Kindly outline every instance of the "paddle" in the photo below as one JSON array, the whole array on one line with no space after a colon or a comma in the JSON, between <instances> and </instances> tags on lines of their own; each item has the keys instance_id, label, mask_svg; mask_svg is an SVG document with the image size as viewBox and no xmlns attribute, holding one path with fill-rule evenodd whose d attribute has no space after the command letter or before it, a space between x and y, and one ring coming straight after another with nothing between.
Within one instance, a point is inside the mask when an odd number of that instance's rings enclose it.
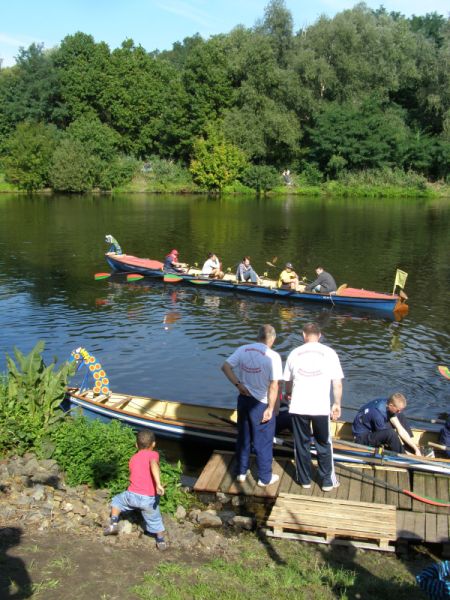
<instances>
[{"instance_id":1,"label":"paddle","mask_svg":"<svg viewBox=\"0 0 450 600\"><path fill-rule=\"evenodd\" d=\"M125 273L121 272L123 273L116 272L118 273L111 273L101 272L95 274L94 277L95 280L101 280L109 278L114 274L115 275L124 275ZM135 274L128 273L126 276L127 281L134 282L132 281L137 281L143 278L144 278L144 276L140 274Z\"/></svg>"},{"instance_id":2,"label":"paddle","mask_svg":"<svg viewBox=\"0 0 450 600\"><path fill-rule=\"evenodd\" d=\"M183 278L182 277L175 274L167 273L169 274L164 274L164 275L163 279L164 283L176 283L182 281Z\"/></svg>"},{"instance_id":3,"label":"paddle","mask_svg":"<svg viewBox=\"0 0 450 600\"><path fill-rule=\"evenodd\" d=\"M435 419L426 419L414 416L415 415L408 415L408 419L413 421L425 423L430 424L444 424L446 420L442 420L440 417ZM351 406L344 406L343 404L342 408L347 410L351 410L356 412L359 411L359 408L349 407Z\"/></svg>"},{"instance_id":4,"label":"paddle","mask_svg":"<svg viewBox=\"0 0 450 600\"><path fill-rule=\"evenodd\" d=\"M446 366L440 365L442 366L438 366L438 369L441 375L443 375L446 379L450 379L450 369Z\"/></svg>"},{"instance_id":5,"label":"paddle","mask_svg":"<svg viewBox=\"0 0 450 600\"><path fill-rule=\"evenodd\" d=\"M360 473L353 468L345 465L340 462L338 468L351 472L353 476L358 475L363 479L369 480L378 485L399 493L402 493L418 501L438 507L450 507L450 504L438 499L430 498L426 496L421 496L411 491L392 484L362 472ZM274 443L293 449L295 447L293 443L274 436ZM207 413L212 417L220 420L237 428L237 424L230 420L211 413Z\"/></svg>"},{"instance_id":6,"label":"paddle","mask_svg":"<svg viewBox=\"0 0 450 600\"><path fill-rule=\"evenodd\" d=\"M198 285L202 285L209 284L211 280L207 279L197 279L193 278L195 279L190 279L188 280L189 282L190 283Z\"/></svg>"}]
</instances>

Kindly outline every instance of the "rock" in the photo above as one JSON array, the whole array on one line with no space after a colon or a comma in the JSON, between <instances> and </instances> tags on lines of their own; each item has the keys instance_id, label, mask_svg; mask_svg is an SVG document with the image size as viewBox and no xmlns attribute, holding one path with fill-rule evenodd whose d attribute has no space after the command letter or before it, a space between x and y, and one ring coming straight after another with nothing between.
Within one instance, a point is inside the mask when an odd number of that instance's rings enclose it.
<instances>
[{"instance_id":1,"label":"rock","mask_svg":"<svg viewBox=\"0 0 450 600\"><path fill-rule=\"evenodd\" d=\"M119 535L129 535L133 533L133 525L130 521L126 520L121 520L123 521L119 521L118 527Z\"/></svg>"},{"instance_id":2,"label":"rock","mask_svg":"<svg viewBox=\"0 0 450 600\"><path fill-rule=\"evenodd\" d=\"M79 515L84 516L87 514L88 510L87 506L81 501L79 500L73 500L71 504L72 504L72 509L73 513Z\"/></svg>"},{"instance_id":3,"label":"rock","mask_svg":"<svg viewBox=\"0 0 450 600\"><path fill-rule=\"evenodd\" d=\"M46 498L45 497L45 491L43 486L41 485L36 485L33 490L31 496L31 498L37 502L39 502Z\"/></svg>"},{"instance_id":4,"label":"rock","mask_svg":"<svg viewBox=\"0 0 450 600\"><path fill-rule=\"evenodd\" d=\"M217 492L216 495L217 501L221 503L222 504L226 504L230 502L232 498L232 496L224 493L222 492Z\"/></svg>"},{"instance_id":5,"label":"rock","mask_svg":"<svg viewBox=\"0 0 450 600\"><path fill-rule=\"evenodd\" d=\"M238 516L234 516L231 520L231 524L235 527L239 529L251 530L254 528L255 522L253 518L251 517L246 516L242 516L236 515Z\"/></svg>"},{"instance_id":6,"label":"rock","mask_svg":"<svg viewBox=\"0 0 450 600\"><path fill-rule=\"evenodd\" d=\"M203 511L197 516L197 521L200 526L204 528L220 528L222 525L222 520L218 516L207 511Z\"/></svg>"},{"instance_id":7,"label":"rock","mask_svg":"<svg viewBox=\"0 0 450 600\"><path fill-rule=\"evenodd\" d=\"M175 514L175 518L179 520L183 520L186 518L187 512L186 510L183 506L179 505L176 510Z\"/></svg>"},{"instance_id":8,"label":"rock","mask_svg":"<svg viewBox=\"0 0 450 600\"><path fill-rule=\"evenodd\" d=\"M171 545L174 547L179 547L183 549L190 549L197 545L199 538L193 531L187 531L180 538L177 543L171 537Z\"/></svg>"},{"instance_id":9,"label":"rock","mask_svg":"<svg viewBox=\"0 0 450 600\"><path fill-rule=\"evenodd\" d=\"M233 511L229 510L225 510L223 511L219 511L218 515L221 519L224 524L229 524L236 515L237 514Z\"/></svg>"},{"instance_id":10,"label":"rock","mask_svg":"<svg viewBox=\"0 0 450 600\"><path fill-rule=\"evenodd\" d=\"M215 531L209 530L204 530L201 536L198 541L200 545L208 549L225 548L228 544L227 540L221 535Z\"/></svg>"},{"instance_id":11,"label":"rock","mask_svg":"<svg viewBox=\"0 0 450 600\"><path fill-rule=\"evenodd\" d=\"M22 472L21 474L30 476L34 476L35 474L41 470L38 462L35 456L33 456L28 460L26 462L22 468Z\"/></svg>"},{"instance_id":12,"label":"rock","mask_svg":"<svg viewBox=\"0 0 450 600\"><path fill-rule=\"evenodd\" d=\"M241 496L234 496L231 501L232 506L241 506L245 504L245 499L240 497Z\"/></svg>"},{"instance_id":13,"label":"rock","mask_svg":"<svg viewBox=\"0 0 450 600\"><path fill-rule=\"evenodd\" d=\"M198 521L198 516L202 511L199 509L191 509L188 514L188 516L189 520L195 523L199 522Z\"/></svg>"}]
</instances>

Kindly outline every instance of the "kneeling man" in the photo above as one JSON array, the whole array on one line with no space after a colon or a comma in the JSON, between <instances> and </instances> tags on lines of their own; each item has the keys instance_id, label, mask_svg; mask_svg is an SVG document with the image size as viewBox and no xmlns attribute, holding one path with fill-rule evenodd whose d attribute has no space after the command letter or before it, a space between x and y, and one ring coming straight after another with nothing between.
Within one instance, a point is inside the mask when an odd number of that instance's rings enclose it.
<instances>
[{"instance_id":1,"label":"kneeling man","mask_svg":"<svg viewBox=\"0 0 450 600\"><path fill-rule=\"evenodd\" d=\"M405 453L404 443L418 456L422 456L420 450L413 438L411 429L406 418L402 413L407 403L405 396L398 392L393 394L388 398L381 398L373 400L362 406L353 421L352 432L356 443L373 446L383 445L397 453Z\"/></svg>"}]
</instances>

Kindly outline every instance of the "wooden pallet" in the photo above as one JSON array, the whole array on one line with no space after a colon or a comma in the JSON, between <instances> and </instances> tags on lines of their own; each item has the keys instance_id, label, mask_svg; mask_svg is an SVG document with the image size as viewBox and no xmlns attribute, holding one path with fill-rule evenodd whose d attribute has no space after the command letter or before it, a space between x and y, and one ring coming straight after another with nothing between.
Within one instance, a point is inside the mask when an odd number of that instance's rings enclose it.
<instances>
[{"instance_id":1,"label":"wooden pallet","mask_svg":"<svg viewBox=\"0 0 450 600\"><path fill-rule=\"evenodd\" d=\"M302 497L292 494L281 493L278 498L269 516L267 524L273 531L267 531L268 535L321 543L340 545L350 545L358 547L389 551L396 550L392 544L396 539L396 507L391 505L381 507L374 504L327 498Z\"/></svg>"}]
</instances>

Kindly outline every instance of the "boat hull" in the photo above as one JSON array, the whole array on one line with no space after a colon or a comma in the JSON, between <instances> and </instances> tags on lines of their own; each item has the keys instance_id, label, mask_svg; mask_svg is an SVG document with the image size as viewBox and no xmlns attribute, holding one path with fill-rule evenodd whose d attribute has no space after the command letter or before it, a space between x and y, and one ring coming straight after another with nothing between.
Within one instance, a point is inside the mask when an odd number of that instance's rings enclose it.
<instances>
[{"instance_id":1,"label":"boat hull","mask_svg":"<svg viewBox=\"0 0 450 600\"><path fill-rule=\"evenodd\" d=\"M238 283L225 278L221 280L205 278L200 275L198 271L190 270L190 273L180 273L179 277L186 283L217 290L237 292L294 301L317 303L334 306L380 311L386 313L392 313L398 310L407 310L407 305L396 295L384 294L352 288L348 288L340 294L325 294L279 289L273 281L268 280L266 284L260 285L245 283ZM116 272L135 273L149 277L162 279L164 275L162 268L162 263L148 259L142 259L128 255L117 255L109 251L105 256L110 267Z\"/></svg>"},{"instance_id":2,"label":"boat hull","mask_svg":"<svg viewBox=\"0 0 450 600\"><path fill-rule=\"evenodd\" d=\"M114 394L108 397L94 396L91 389L80 394L77 390L70 390L66 397L64 409L68 410L78 408L89 418L99 419L104 422L116 420L135 429L151 429L158 437L185 442L194 442L215 448L234 449L236 442L236 428L237 414L236 410L174 402L145 397ZM405 455L378 454L368 447L355 447L351 445L351 424L347 422L331 423L334 443L334 461L361 464L375 460L380 464L390 465L441 474L450 476L450 461L429 461L417 462L414 457ZM288 437L280 437L275 440L274 448L276 453L292 454L292 439ZM421 444L437 440L437 433L423 430L415 430L414 434L417 442Z\"/></svg>"}]
</instances>

